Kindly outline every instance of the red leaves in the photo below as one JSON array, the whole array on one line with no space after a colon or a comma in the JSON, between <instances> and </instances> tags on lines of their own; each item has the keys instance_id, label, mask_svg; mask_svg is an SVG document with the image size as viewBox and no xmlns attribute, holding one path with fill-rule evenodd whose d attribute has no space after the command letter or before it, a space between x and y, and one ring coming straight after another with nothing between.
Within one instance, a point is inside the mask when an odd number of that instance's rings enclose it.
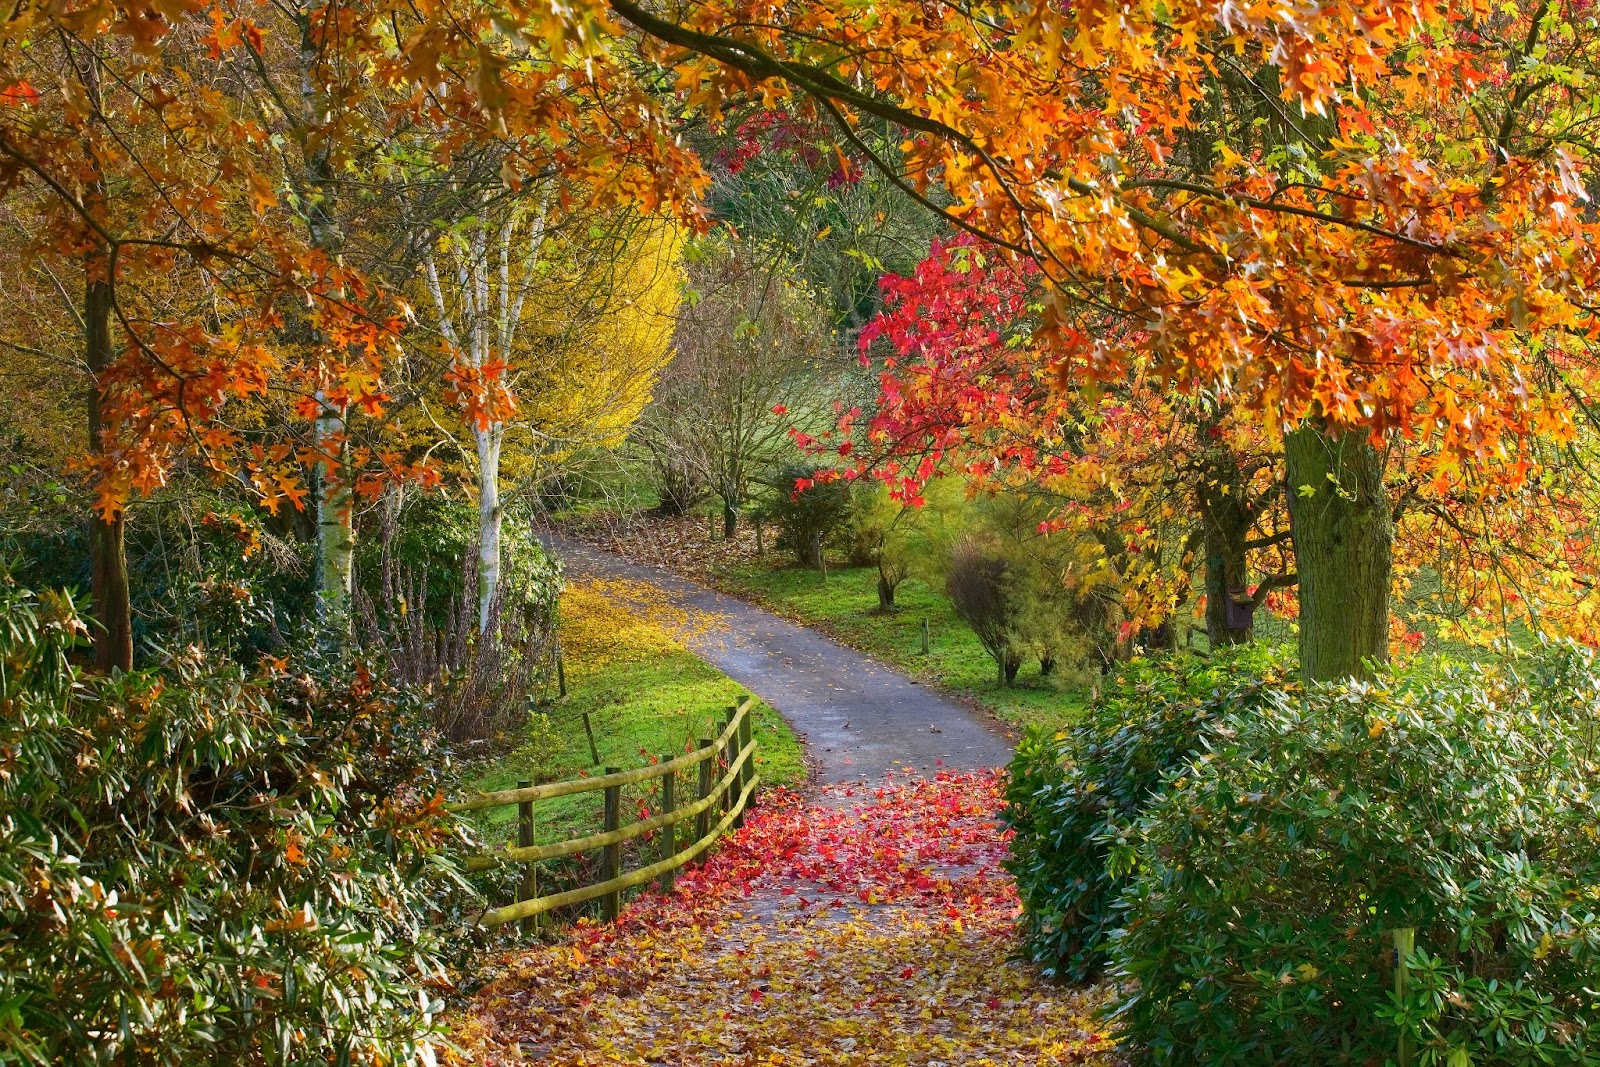
<instances>
[{"instance_id":1,"label":"red leaves","mask_svg":"<svg viewBox=\"0 0 1600 1067\"><path fill-rule=\"evenodd\" d=\"M628 909L616 927L576 927L566 945L536 948L511 960L507 975L487 988L465 1028L476 1036L476 1063L522 1063L510 1049L536 1047L543 1060L575 1067L663 1062L692 1067L729 1062L728 1056L761 1063L804 1062L824 1067L930 1062L1054 1064L1084 1062L1103 1042L1086 1017L1096 997L1045 983L1013 958L1016 896L1000 867L1007 841L994 820L1000 792L995 774L896 780L862 797L838 788L813 798L780 790L765 796L743 830L724 840L706 864L681 871L673 897L646 897Z\"/></svg>"},{"instance_id":2,"label":"red leaves","mask_svg":"<svg viewBox=\"0 0 1600 1067\"><path fill-rule=\"evenodd\" d=\"M40 93L24 80L0 88L0 106L35 106L39 104L41 99Z\"/></svg>"}]
</instances>

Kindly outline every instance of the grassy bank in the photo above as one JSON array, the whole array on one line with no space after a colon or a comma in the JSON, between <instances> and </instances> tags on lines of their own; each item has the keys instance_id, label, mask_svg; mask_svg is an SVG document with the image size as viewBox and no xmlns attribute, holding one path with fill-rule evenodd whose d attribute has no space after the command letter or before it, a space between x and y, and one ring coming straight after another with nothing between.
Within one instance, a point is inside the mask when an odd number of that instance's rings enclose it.
<instances>
[{"instance_id":1,"label":"grassy bank","mask_svg":"<svg viewBox=\"0 0 1600 1067\"><path fill-rule=\"evenodd\" d=\"M814 570L758 563L723 569L716 582L728 592L758 601L781 614L826 632L845 644L881 658L917 678L972 700L1015 728L1036 724L1058 727L1079 715L1087 695L1084 678L1047 678L1039 676L1037 663L1026 664L1013 687L998 686L993 662L969 627L957 618L947 596L918 579L909 578L898 587L894 612L878 612L875 568L830 568L826 580ZM923 620L928 622L929 652L921 652Z\"/></svg>"},{"instance_id":2,"label":"grassy bank","mask_svg":"<svg viewBox=\"0 0 1600 1067\"><path fill-rule=\"evenodd\" d=\"M568 681L568 695L550 700L533 715L509 754L479 769L467 788L485 790L514 787L520 780L549 781L602 772L605 767L628 769L692 749L699 738L714 737L722 728L726 708L744 696L744 689L685 649L679 639L685 629L706 624L662 602L654 592L631 582L577 582L563 598L563 642ZM753 728L759 744L757 767L765 785L799 785L807 776L800 741L777 713L757 701ZM543 843L599 830L604 795L597 791L540 802L536 811L536 838ZM485 812L479 825L489 842L505 840L515 817L515 808L503 807ZM655 799L644 787L625 793L623 810L631 817L639 806L650 807Z\"/></svg>"}]
</instances>

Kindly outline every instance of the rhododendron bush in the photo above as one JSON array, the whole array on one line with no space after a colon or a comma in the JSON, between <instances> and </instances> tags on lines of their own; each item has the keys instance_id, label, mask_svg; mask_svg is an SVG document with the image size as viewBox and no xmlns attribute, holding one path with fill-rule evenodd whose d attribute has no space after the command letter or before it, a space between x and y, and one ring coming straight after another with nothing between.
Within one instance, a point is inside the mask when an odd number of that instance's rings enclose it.
<instances>
[{"instance_id":1,"label":"rhododendron bush","mask_svg":"<svg viewBox=\"0 0 1600 1067\"><path fill-rule=\"evenodd\" d=\"M442 931L460 925L468 896L450 858L466 844L441 807L446 760L419 706L376 683L367 672L280 666L257 676L197 649L173 658L161 671L106 679L84 674L69 661L87 632L74 604L63 596L33 596L0 575L0 857L0 1060L19 1063L140 1064L390 1062L414 1059L430 1044L442 1004L427 983L442 975Z\"/></svg>"}]
</instances>

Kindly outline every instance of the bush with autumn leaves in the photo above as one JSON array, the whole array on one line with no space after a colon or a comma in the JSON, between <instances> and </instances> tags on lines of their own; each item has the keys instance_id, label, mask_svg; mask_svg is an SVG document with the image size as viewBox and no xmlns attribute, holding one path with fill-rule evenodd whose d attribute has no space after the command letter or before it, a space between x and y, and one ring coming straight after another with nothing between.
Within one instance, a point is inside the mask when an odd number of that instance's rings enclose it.
<instances>
[{"instance_id":1,"label":"bush with autumn leaves","mask_svg":"<svg viewBox=\"0 0 1600 1067\"><path fill-rule=\"evenodd\" d=\"M65 595L36 595L0 576L0 982L0 1063L279 1064L398 1062L413 1059L432 1034L438 1002L427 983L441 971L438 933L467 899L451 860L460 832L441 811L445 757L420 707L361 669L316 660L316 652L254 672L196 650L170 655L150 670L108 677L85 673L73 665L87 632L76 605Z\"/></svg>"},{"instance_id":2,"label":"bush with autumn leaves","mask_svg":"<svg viewBox=\"0 0 1600 1067\"><path fill-rule=\"evenodd\" d=\"M1600 1064L1600 666L1588 649L1559 644L1485 665L1422 667L1303 690L1270 672L1218 670L1215 663L1130 667L1081 726L1059 739L1032 738L1013 769L1007 818L1018 833L1012 865L1031 919L1033 954L1060 974L1081 977L1103 969L1121 982L1113 1013L1136 1060L1164 1064L1374 1064L1396 1059L1403 1036L1420 1064ZM1415 930L1408 993L1395 996L1392 930Z\"/></svg>"}]
</instances>

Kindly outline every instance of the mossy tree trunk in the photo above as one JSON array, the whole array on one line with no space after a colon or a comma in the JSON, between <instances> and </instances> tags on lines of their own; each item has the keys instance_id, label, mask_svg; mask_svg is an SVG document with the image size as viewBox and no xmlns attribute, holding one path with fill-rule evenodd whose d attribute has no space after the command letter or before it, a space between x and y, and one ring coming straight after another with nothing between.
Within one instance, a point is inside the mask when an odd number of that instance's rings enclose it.
<instances>
[{"instance_id":1,"label":"mossy tree trunk","mask_svg":"<svg viewBox=\"0 0 1600 1067\"><path fill-rule=\"evenodd\" d=\"M1331 435L1319 426L1309 424L1285 436L1286 492L1299 578L1301 671L1307 682L1367 676L1367 663L1386 663L1394 530L1391 508L1383 483L1385 455L1360 434Z\"/></svg>"}]
</instances>

